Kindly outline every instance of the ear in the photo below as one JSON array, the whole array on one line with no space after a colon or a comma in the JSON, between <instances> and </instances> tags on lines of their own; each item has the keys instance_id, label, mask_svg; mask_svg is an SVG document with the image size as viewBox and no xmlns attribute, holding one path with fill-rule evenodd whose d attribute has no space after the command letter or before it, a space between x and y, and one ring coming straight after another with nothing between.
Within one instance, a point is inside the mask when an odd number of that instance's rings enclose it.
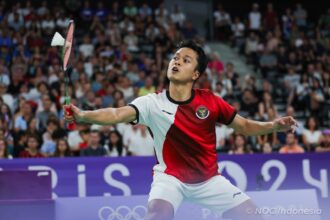
<instances>
[{"instance_id":1,"label":"ear","mask_svg":"<svg viewBox=\"0 0 330 220\"><path fill-rule=\"evenodd\" d=\"M193 77L192 78L194 81L198 79L200 75L199 71L197 70L195 70L193 74Z\"/></svg>"}]
</instances>

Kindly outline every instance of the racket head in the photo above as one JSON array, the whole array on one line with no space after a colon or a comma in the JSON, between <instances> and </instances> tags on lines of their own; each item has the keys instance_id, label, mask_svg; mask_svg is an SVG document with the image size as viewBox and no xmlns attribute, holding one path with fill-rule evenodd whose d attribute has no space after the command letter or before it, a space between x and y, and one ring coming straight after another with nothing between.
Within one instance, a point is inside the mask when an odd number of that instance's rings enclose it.
<instances>
[{"instance_id":1,"label":"racket head","mask_svg":"<svg viewBox=\"0 0 330 220\"><path fill-rule=\"evenodd\" d=\"M64 46L63 45L62 51L63 69L65 72L67 69L68 65L70 58L70 57L72 50L73 43L74 29L74 21L72 20L70 20L69 23L67 30Z\"/></svg>"}]
</instances>

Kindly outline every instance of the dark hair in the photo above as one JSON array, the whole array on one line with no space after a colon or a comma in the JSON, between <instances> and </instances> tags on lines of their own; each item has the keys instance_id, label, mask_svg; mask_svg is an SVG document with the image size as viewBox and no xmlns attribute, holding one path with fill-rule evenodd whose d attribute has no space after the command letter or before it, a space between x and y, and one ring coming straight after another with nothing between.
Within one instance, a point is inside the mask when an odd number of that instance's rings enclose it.
<instances>
[{"instance_id":1,"label":"dark hair","mask_svg":"<svg viewBox=\"0 0 330 220\"><path fill-rule=\"evenodd\" d=\"M66 138L59 138L58 140L57 138L56 144L56 148L55 152L53 156L55 157L59 157L60 156L60 152L58 146L59 146L59 142L61 141L65 142L65 144L67 148L65 150L64 155L65 157L69 157L72 156L68 142Z\"/></svg>"},{"instance_id":2,"label":"dark hair","mask_svg":"<svg viewBox=\"0 0 330 220\"><path fill-rule=\"evenodd\" d=\"M116 130L114 130L110 132L108 136L109 140L109 142L108 146L110 153L114 147L116 147L116 149L118 153L119 156L122 156L123 152L123 144L122 135ZM116 134L118 138L118 140L116 144L116 146L113 145L110 139L111 135L112 134Z\"/></svg>"},{"instance_id":3,"label":"dark hair","mask_svg":"<svg viewBox=\"0 0 330 220\"><path fill-rule=\"evenodd\" d=\"M196 68L200 74L200 76L204 73L208 64L208 58L205 53L201 45L196 42L191 40L186 40L188 41L182 41L177 45L177 49L185 48L189 48L193 50L197 53L197 66Z\"/></svg>"},{"instance_id":4,"label":"dark hair","mask_svg":"<svg viewBox=\"0 0 330 220\"><path fill-rule=\"evenodd\" d=\"M309 129L309 122L310 120L314 120L315 124L315 130L318 130L319 126L319 122L318 118L312 115L313 116L310 116L306 119L305 124L305 128L308 129Z\"/></svg>"}]
</instances>

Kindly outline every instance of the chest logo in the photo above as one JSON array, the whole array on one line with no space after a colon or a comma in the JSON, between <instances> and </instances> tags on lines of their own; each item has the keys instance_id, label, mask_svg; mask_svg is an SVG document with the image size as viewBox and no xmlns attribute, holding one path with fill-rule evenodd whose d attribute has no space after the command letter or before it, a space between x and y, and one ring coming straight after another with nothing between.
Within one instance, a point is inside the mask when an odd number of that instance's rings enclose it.
<instances>
[{"instance_id":1,"label":"chest logo","mask_svg":"<svg viewBox=\"0 0 330 220\"><path fill-rule=\"evenodd\" d=\"M210 112L209 111L205 106L199 106L196 111L196 116L200 119L206 119L209 115Z\"/></svg>"}]
</instances>

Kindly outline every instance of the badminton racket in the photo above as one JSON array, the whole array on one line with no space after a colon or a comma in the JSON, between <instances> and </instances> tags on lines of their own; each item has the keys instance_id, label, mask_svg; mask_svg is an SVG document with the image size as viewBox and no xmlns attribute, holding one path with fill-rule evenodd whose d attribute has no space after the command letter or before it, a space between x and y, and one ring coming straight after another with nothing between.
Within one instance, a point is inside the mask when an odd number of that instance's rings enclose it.
<instances>
[{"instance_id":1,"label":"badminton racket","mask_svg":"<svg viewBox=\"0 0 330 220\"><path fill-rule=\"evenodd\" d=\"M68 88L69 90L69 78L68 67L73 45L74 27L74 21L70 19L66 34L66 38L64 39L57 31L52 39L51 46L62 46L62 54L61 54L63 66L63 70L65 74L65 107L64 109L69 116L73 116L73 112L70 107L71 99L69 95ZM75 122L73 121L74 122L69 122L66 127L70 130L74 130L76 126Z\"/></svg>"}]
</instances>

